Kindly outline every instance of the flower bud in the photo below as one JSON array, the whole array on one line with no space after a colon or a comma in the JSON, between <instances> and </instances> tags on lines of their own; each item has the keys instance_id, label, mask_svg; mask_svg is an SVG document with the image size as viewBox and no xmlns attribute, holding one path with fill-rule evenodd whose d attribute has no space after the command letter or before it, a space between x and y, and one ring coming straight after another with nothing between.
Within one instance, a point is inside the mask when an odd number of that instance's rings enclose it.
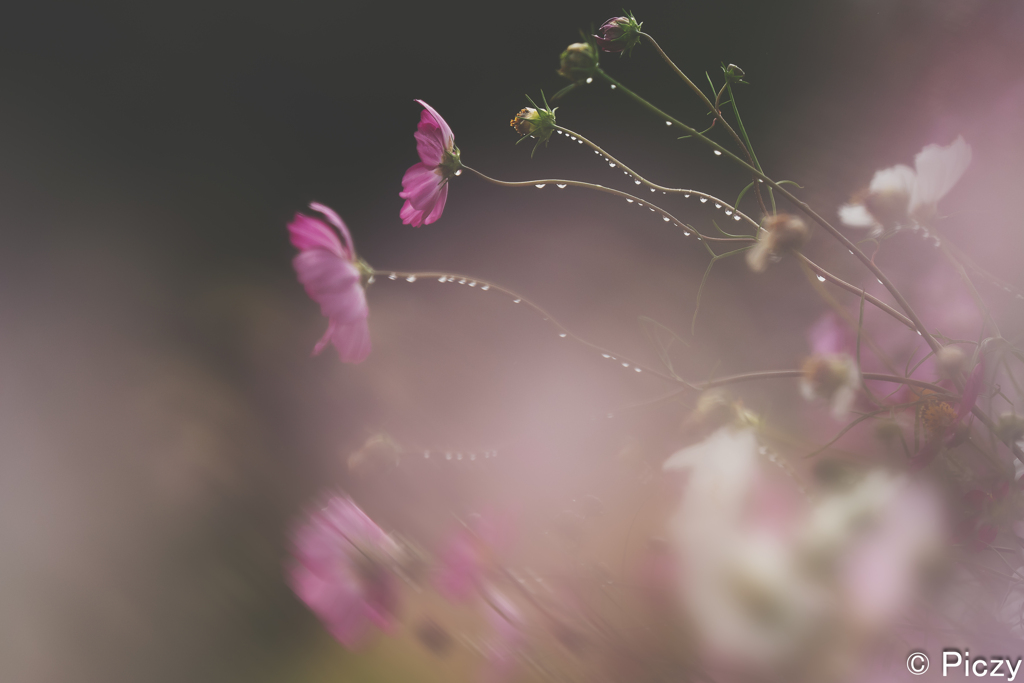
<instances>
[{"instance_id":1,"label":"flower bud","mask_svg":"<svg viewBox=\"0 0 1024 683\"><path fill-rule=\"evenodd\" d=\"M580 81L592 76L598 64L598 59L596 48L591 43L573 43L564 50L560 57L560 68L557 73L569 80L575 82Z\"/></svg>"},{"instance_id":2,"label":"flower bud","mask_svg":"<svg viewBox=\"0 0 1024 683\"><path fill-rule=\"evenodd\" d=\"M763 272L766 268L769 260L777 260L782 252L798 249L805 243L809 236L809 230L803 220L796 216L788 214L778 214L766 217L762 225L764 230L760 232L757 244L747 253L747 261L750 268L755 272Z\"/></svg>"},{"instance_id":3,"label":"flower bud","mask_svg":"<svg viewBox=\"0 0 1024 683\"><path fill-rule=\"evenodd\" d=\"M599 28L597 34L593 36L598 46L602 51L612 53L630 52L640 39L641 24L630 14L629 16L620 16L609 19Z\"/></svg>"},{"instance_id":4,"label":"flower bud","mask_svg":"<svg viewBox=\"0 0 1024 683\"><path fill-rule=\"evenodd\" d=\"M936 361L937 373L941 379L952 379L956 377L960 371L965 370L967 358L963 351L957 347L947 346L939 350L936 356Z\"/></svg>"},{"instance_id":5,"label":"flower bud","mask_svg":"<svg viewBox=\"0 0 1024 683\"><path fill-rule=\"evenodd\" d=\"M722 69L728 82L733 83L738 82L745 76L745 72L741 68L734 64L730 64Z\"/></svg>"},{"instance_id":6,"label":"flower bud","mask_svg":"<svg viewBox=\"0 0 1024 683\"><path fill-rule=\"evenodd\" d=\"M509 124L522 136L520 142L528 137L535 139L537 143L534 147L534 152L540 144L548 142L556 127L556 121L555 110L548 106L546 100L542 100L545 107L539 107L531 98L527 98L534 107L525 107L519 111Z\"/></svg>"},{"instance_id":7,"label":"flower bud","mask_svg":"<svg viewBox=\"0 0 1024 683\"><path fill-rule=\"evenodd\" d=\"M1018 416L1012 413L1003 413L998 418L995 431L998 437L1007 442L1014 443L1024 439L1024 417Z\"/></svg>"}]
</instances>

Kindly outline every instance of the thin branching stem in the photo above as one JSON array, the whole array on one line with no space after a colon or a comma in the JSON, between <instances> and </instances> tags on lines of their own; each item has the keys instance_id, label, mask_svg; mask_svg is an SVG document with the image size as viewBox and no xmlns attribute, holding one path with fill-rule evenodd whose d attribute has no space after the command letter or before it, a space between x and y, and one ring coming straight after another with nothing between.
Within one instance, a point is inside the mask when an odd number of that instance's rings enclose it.
<instances>
[{"instance_id":1,"label":"thin branching stem","mask_svg":"<svg viewBox=\"0 0 1024 683\"><path fill-rule=\"evenodd\" d=\"M696 86L662 49L655 39L648 34L641 32L639 33L652 45L663 59L670 67L698 96L704 103L711 113L724 127L747 157L752 168L756 163L748 146L749 140L746 145L744 142L728 122L724 119L719 108L709 100L700 88ZM758 203L763 213L769 214L760 194L760 188L755 187Z\"/></svg>"},{"instance_id":2,"label":"thin branching stem","mask_svg":"<svg viewBox=\"0 0 1024 683\"><path fill-rule=\"evenodd\" d=\"M699 132L663 111L622 84L599 68L595 72L639 104L666 120L670 121L691 135L695 136L721 155L725 156L749 171L791 202L802 212L824 229L862 263L890 293L918 332L934 352L942 347L930 333L902 294L886 276L861 249L804 202L795 196L781 185L735 154ZM957 380L958 388L962 389L962 382Z\"/></svg>"},{"instance_id":3,"label":"thin branching stem","mask_svg":"<svg viewBox=\"0 0 1024 683\"><path fill-rule=\"evenodd\" d=\"M474 169L463 164L462 168L467 170L487 181L503 187L529 187L544 186L551 184L558 186L570 186L593 190L620 197L632 202L636 202L641 207L646 206L653 212L667 219L678 227L683 227L686 232L693 230L672 214L644 198L598 184L589 183L564 179L542 179L526 181L504 181L490 177ZM705 240L715 242L732 242L749 243L756 240L752 237L726 238L712 237L694 230L698 240Z\"/></svg>"}]
</instances>

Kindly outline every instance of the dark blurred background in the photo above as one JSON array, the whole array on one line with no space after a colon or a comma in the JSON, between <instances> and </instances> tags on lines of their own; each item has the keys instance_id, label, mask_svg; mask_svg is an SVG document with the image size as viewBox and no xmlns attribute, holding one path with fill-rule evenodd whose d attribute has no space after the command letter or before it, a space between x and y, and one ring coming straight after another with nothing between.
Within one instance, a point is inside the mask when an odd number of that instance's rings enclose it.
<instances>
[{"instance_id":1,"label":"dark blurred background","mask_svg":"<svg viewBox=\"0 0 1024 683\"><path fill-rule=\"evenodd\" d=\"M433 283L378 282L369 293L374 352L362 366L342 366L333 352L308 358L326 323L295 281L285 225L310 199L329 204L346 219L361 255L377 268L448 270L490 279L528 295L583 337L656 365L658 357L636 322L644 314L688 336L698 285L709 256L700 245L620 200L571 190L501 190L467 175L454 180L442 220L416 230L399 222L401 174L416 160L413 138L421 97L447 118L465 162L493 176L512 180L566 176L626 188L621 177L583 148L556 137L532 159L507 122L532 97L559 90L558 54L584 30L622 12L612 3L358 5L340 2L53 2L10 3L0 13L0 677L16 682L322 680L302 669L310 639L330 657L342 657L281 580L288 528L312 498L340 487L354 489L374 516L427 542L438 529L421 510L462 513L485 501L527 495L550 504L598 490L611 468L586 469L651 434L649 421L676 424L679 408L602 422L592 419L667 391L654 377L626 376L499 295ZM800 0L791 2L645 2L628 7L699 85L732 61L749 75L736 96L758 155L768 174L800 182L803 196L828 217L880 167L909 162L923 145L964 136L974 149L973 168L943 204L946 234L999 277L1020 287L1024 236L1019 201L1024 162L1024 4L1010 0ZM715 266L694 336L677 367L695 379L725 372L794 366L804 352L802 332L825 308L796 268L779 266L756 280L738 260ZM558 121L598 142L656 182L699 189L733 199L748 179L597 82L562 100ZM403 455L425 449L498 450L500 464L436 470L406 463L409 474L356 482L347 456L378 432L390 435ZM629 59L605 56L605 69L681 119L701 125L706 112L643 45ZM860 272L818 234L809 249L853 280ZM674 202L679 216L709 231L713 210ZM913 283L917 273L893 257L894 277ZM764 410L755 387L747 400Z\"/></svg>"}]
</instances>

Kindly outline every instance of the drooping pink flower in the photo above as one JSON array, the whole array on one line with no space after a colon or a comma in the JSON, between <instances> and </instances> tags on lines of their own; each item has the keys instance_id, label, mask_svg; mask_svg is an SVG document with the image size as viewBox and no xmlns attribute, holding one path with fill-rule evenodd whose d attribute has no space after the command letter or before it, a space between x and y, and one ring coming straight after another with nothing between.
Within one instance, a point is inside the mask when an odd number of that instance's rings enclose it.
<instances>
[{"instance_id":1,"label":"drooping pink flower","mask_svg":"<svg viewBox=\"0 0 1024 683\"><path fill-rule=\"evenodd\" d=\"M341 237L324 222L318 218L297 213L288 226L291 243L301 251L293 260L295 270L308 295L320 305L322 313L329 319L328 329L314 348L313 355L319 354L328 343L333 344L343 362L360 363L367 357L371 348L368 324L368 308L361 280L361 274L350 234L339 216L327 206L311 202L310 208L320 213L340 233Z\"/></svg>"},{"instance_id":2,"label":"drooping pink flower","mask_svg":"<svg viewBox=\"0 0 1024 683\"><path fill-rule=\"evenodd\" d=\"M417 144L417 151L421 161L407 169L402 181L403 189L400 195L405 201L400 213L403 223L417 227L435 222L442 215L448 192L448 182L460 169L459 149L454 144L453 133L442 117L429 105L421 100L415 100L424 107L415 137Z\"/></svg>"},{"instance_id":3,"label":"drooping pink flower","mask_svg":"<svg viewBox=\"0 0 1024 683\"><path fill-rule=\"evenodd\" d=\"M362 641L371 625L390 631L395 622L394 614L397 598L395 579L387 565L395 553L395 543L349 498L334 497L303 526L293 536L294 561L289 572L289 583L296 594L318 617L334 637L346 647L354 647Z\"/></svg>"}]
</instances>

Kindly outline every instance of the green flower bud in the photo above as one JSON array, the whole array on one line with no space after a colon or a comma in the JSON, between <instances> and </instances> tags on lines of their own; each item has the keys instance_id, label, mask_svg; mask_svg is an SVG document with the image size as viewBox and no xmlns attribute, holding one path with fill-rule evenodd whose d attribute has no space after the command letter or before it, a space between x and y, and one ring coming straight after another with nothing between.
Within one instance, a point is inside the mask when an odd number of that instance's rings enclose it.
<instances>
[{"instance_id":1,"label":"green flower bud","mask_svg":"<svg viewBox=\"0 0 1024 683\"><path fill-rule=\"evenodd\" d=\"M570 81L577 82L592 77L598 64L598 55L595 46L590 43L572 43L561 53L559 74Z\"/></svg>"}]
</instances>

